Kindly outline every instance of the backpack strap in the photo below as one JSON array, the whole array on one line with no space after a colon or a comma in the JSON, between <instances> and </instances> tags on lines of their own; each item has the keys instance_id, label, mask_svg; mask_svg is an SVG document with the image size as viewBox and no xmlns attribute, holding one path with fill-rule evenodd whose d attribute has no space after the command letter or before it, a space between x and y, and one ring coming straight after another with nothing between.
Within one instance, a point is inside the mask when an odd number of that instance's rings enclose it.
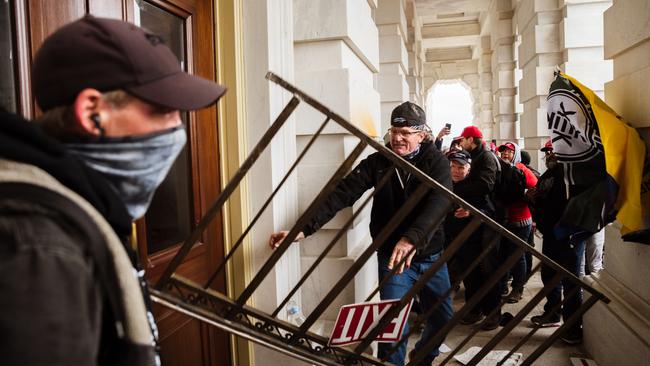
<instances>
[{"instance_id":1,"label":"backpack strap","mask_svg":"<svg viewBox=\"0 0 650 366\"><path fill-rule=\"evenodd\" d=\"M87 213L69 199L56 192L46 188L22 182L0 182L0 200L9 199L22 200L35 203L62 214L62 218L69 221L73 226L79 230L83 237L83 243L90 254L96 267L102 289L107 296L114 318L118 323L117 327L121 328L120 324L124 318L124 311L118 304L119 291L115 280L116 278L115 267L108 265L110 261L110 254L97 226Z\"/></svg>"},{"instance_id":2,"label":"backpack strap","mask_svg":"<svg viewBox=\"0 0 650 366\"><path fill-rule=\"evenodd\" d=\"M138 274L131 262L122 243L106 220L91 204L78 194L63 185L44 170L33 165L0 158L0 183L8 184L6 194L14 193L23 197L30 201L45 205L51 205L49 199L56 200L57 204L67 206L52 206L61 213L61 207L67 207L66 211L78 213L68 215L71 219L90 226L82 229L90 234L99 236L99 240L92 239L93 256L101 257L96 264L105 266L102 274L111 279L105 283L116 290L112 293L107 294L113 298L117 308L121 309L120 314L116 319L122 320L117 329L118 336L138 345L147 346L153 346L155 340L154 335L155 327L149 322L142 288L138 278ZM32 196L21 193L23 189L45 197L36 201ZM37 192L37 188L46 192Z\"/></svg>"}]
</instances>

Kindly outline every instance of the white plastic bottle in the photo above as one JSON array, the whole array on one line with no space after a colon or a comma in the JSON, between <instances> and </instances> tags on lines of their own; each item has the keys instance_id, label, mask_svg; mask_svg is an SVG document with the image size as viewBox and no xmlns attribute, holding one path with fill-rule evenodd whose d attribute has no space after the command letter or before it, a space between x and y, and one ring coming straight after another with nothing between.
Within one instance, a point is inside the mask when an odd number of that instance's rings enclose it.
<instances>
[{"instance_id":1,"label":"white plastic bottle","mask_svg":"<svg viewBox=\"0 0 650 366\"><path fill-rule=\"evenodd\" d=\"M300 308L296 302L292 300L288 302L286 306L287 316L287 321L297 326L301 326L305 322L306 318L302 313Z\"/></svg>"}]
</instances>

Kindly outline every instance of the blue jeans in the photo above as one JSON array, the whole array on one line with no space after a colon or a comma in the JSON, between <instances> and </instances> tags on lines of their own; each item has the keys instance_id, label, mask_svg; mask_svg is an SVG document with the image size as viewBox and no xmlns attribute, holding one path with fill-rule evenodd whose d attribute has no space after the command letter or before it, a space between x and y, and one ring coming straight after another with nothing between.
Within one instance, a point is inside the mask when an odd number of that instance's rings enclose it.
<instances>
[{"instance_id":1,"label":"blue jeans","mask_svg":"<svg viewBox=\"0 0 650 366\"><path fill-rule=\"evenodd\" d=\"M405 268L401 274L396 274L389 279L380 290L380 296L382 300L395 299L401 299L427 270L440 258L441 253L428 256L420 260L412 262L410 268ZM427 312L440 297L450 289L450 284L446 262L426 284L418 294L423 312ZM448 295L437 307L428 318L423 332L420 339L415 346L416 351L425 345L453 316L453 312L451 299ZM399 366L403 366L406 353L407 342L403 342L397 351L388 356L387 361ZM378 272L380 281L390 273L388 266L390 255L379 253L378 258ZM396 343L379 343L378 358L383 358ZM439 353L440 341L429 353L425 364L430 364ZM408 323L403 329L403 335L408 332Z\"/></svg>"},{"instance_id":2,"label":"blue jeans","mask_svg":"<svg viewBox=\"0 0 650 366\"><path fill-rule=\"evenodd\" d=\"M520 257L510 270L510 274L512 274L513 280L511 285L513 289L523 289L526 279L527 268L526 267L526 260L523 252ZM532 224L524 226L516 226L508 224L505 227L519 238L526 242L528 239L532 229ZM500 250L502 263L506 261L508 257L514 253L520 247L505 238L502 241ZM501 280L501 285L503 289L507 289L507 276Z\"/></svg>"}]
</instances>

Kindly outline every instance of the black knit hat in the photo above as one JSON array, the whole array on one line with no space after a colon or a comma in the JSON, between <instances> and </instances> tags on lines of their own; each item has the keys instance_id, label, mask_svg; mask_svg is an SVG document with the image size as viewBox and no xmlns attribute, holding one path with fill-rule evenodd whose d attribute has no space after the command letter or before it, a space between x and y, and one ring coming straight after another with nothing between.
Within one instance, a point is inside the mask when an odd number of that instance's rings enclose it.
<instances>
[{"instance_id":1,"label":"black knit hat","mask_svg":"<svg viewBox=\"0 0 650 366\"><path fill-rule=\"evenodd\" d=\"M79 93L86 88L92 88L103 92L121 89L147 102L177 110L192 110L205 107L215 102L225 92L225 88L210 80L188 74L181 69L179 61L158 36L151 34L132 24L115 19L99 18L88 15L78 20L63 26L45 40L35 57L32 76L33 93L40 108L45 111L55 107L72 103Z\"/></svg>"},{"instance_id":2,"label":"black knit hat","mask_svg":"<svg viewBox=\"0 0 650 366\"><path fill-rule=\"evenodd\" d=\"M421 126L426 124L426 116L424 110L416 104L409 102L404 102L398 106L392 111L391 116L391 125L395 127L408 127Z\"/></svg>"}]
</instances>

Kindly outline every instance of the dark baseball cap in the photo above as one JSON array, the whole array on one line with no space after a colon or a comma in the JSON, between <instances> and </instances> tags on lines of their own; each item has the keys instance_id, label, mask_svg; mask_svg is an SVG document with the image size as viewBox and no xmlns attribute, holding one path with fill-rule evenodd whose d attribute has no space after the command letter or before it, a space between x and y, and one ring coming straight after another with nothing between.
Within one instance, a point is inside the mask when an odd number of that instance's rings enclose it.
<instances>
[{"instance_id":1,"label":"dark baseball cap","mask_svg":"<svg viewBox=\"0 0 650 366\"><path fill-rule=\"evenodd\" d=\"M451 161L455 161L460 163L464 165L471 164L471 156L468 152L464 150L459 150L461 151L455 151L448 153L447 158Z\"/></svg>"},{"instance_id":2,"label":"dark baseball cap","mask_svg":"<svg viewBox=\"0 0 650 366\"><path fill-rule=\"evenodd\" d=\"M84 88L93 88L103 92L121 89L147 102L177 110L193 110L209 106L218 100L225 92L225 88L210 80L188 74L181 69L179 61L167 46L162 42L161 38L134 25L120 20L95 17L88 15L78 20L63 26L46 39L35 56L32 77L33 93L40 108L45 111L57 106L71 104Z\"/></svg>"},{"instance_id":3,"label":"dark baseball cap","mask_svg":"<svg viewBox=\"0 0 650 366\"><path fill-rule=\"evenodd\" d=\"M391 116L391 125L397 127L408 127L421 126L426 124L426 116L424 110L416 104L409 102L404 102L398 106L392 111Z\"/></svg>"}]
</instances>

